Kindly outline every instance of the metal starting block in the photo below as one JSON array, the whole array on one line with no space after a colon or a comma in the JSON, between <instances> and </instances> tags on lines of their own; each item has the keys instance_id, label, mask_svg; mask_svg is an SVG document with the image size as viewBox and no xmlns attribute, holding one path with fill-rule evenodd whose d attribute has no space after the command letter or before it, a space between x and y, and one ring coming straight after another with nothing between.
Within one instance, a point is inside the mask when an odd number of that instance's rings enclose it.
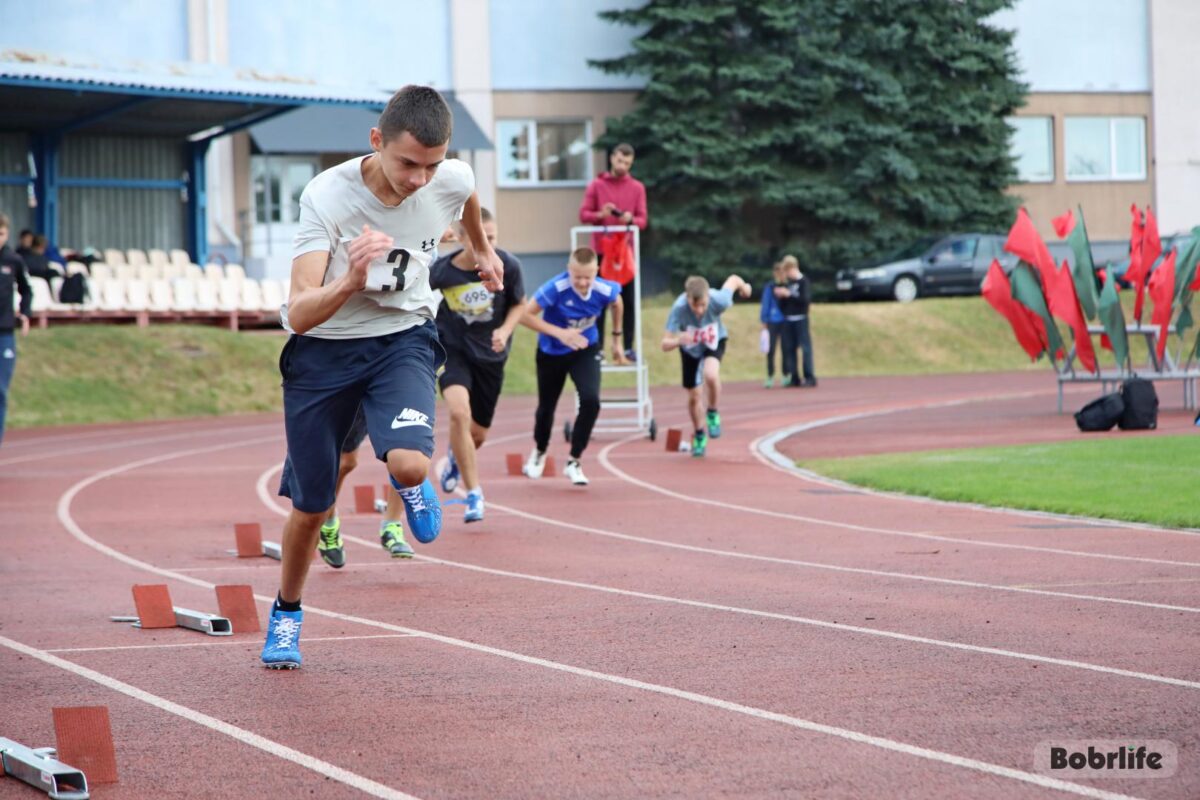
<instances>
[{"instance_id":1,"label":"metal starting block","mask_svg":"<svg viewBox=\"0 0 1200 800\"><path fill-rule=\"evenodd\" d=\"M172 609L174 613L176 626L199 631L212 636L228 636L233 634L232 626L229 620L224 617L175 606ZM138 628L142 627L139 618L135 616L113 616L109 619L114 622L131 622L132 626Z\"/></svg>"},{"instance_id":2,"label":"metal starting block","mask_svg":"<svg viewBox=\"0 0 1200 800\"><path fill-rule=\"evenodd\" d=\"M90 797L85 775L79 770L57 761L55 748L43 748L31 749L12 740L0 737L0 762L4 774L10 775L33 787L48 793L49 797L58 800L86 800Z\"/></svg>"}]
</instances>

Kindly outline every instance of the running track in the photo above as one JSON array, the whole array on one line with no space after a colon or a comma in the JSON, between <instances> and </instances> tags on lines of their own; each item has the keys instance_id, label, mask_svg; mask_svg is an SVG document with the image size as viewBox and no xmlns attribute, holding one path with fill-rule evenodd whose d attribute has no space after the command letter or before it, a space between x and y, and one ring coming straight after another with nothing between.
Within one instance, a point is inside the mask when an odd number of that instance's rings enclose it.
<instances>
[{"instance_id":1,"label":"running track","mask_svg":"<svg viewBox=\"0 0 1200 800\"><path fill-rule=\"evenodd\" d=\"M392 562L375 542L377 518L342 512L350 564L340 572L315 563L306 593L303 670L271 673L258 666L259 633L216 639L180 629L140 631L107 619L132 612L131 584L166 582L177 604L215 611L212 584L252 583L263 619L277 585L278 563L228 557L233 522L258 520L276 541L284 507L272 496L284 444L276 415L10 432L0 453L0 734L34 746L53 745L52 706L105 704L112 715L121 783L94 789L94 798L299 797L538 798L561 797L794 797L867 798L1200 797L1200 534L994 511L854 492L781 470L760 452L773 433L804 428L776 445L788 457L1075 438L1071 417L1053 415L1053 384L1045 374L828 380L817 391L728 387L722 406L726 432L703 461L664 452L662 443L608 434L594 441L584 460L592 485L580 491L559 477L536 483L503 475L504 452L527 452L533 411L528 398L506 398L482 460L488 520L468 528L450 505L443 535L413 562ZM1175 778L1061 782L1034 772L1033 748L1047 739L1168 738L1179 746L1181 766ZM684 424L682 393L667 388L654 393L660 426ZM1194 430L1170 394L1159 424L1168 433ZM351 484L382 484L384 471L365 452ZM37 797L34 789L0 778L0 797Z\"/></svg>"}]
</instances>

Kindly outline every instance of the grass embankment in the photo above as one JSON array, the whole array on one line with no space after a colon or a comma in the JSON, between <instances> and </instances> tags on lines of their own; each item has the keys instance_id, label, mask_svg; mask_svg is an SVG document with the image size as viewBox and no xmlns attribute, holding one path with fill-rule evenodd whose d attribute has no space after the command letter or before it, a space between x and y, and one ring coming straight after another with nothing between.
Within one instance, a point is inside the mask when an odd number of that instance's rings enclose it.
<instances>
[{"instance_id":1,"label":"grass embankment","mask_svg":"<svg viewBox=\"0 0 1200 800\"><path fill-rule=\"evenodd\" d=\"M1195 436L1169 436L1110 438L1036 445L936 451L801 461L800 466L828 476L877 489L950 500L1148 523L1162 526L1200 528L1200 509L1195 502L1195 477L1200 466L1200 453Z\"/></svg>"},{"instance_id":2,"label":"grass embankment","mask_svg":"<svg viewBox=\"0 0 1200 800\"><path fill-rule=\"evenodd\" d=\"M35 332L18 342L19 360L10 398L9 425L13 427L223 414L279 409L280 401L276 361L283 334L231 333L220 329L158 324L146 329L101 325L66 325ZM815 305L811 319L818 377L1008 370L1030 366L1004 321L977 297L922 300L912 304L878 303ZM724 317L731 335L722 371L726 380L762 380L766 370L759 350L758 302L738 302ZM679 362L676 353L661 353L658 343L672 297L651 297L644 305L644 344L654 385L674 385L678 382ZM507 372L505 392L528 395L536 390L533 332L519 328ZM619 376L608 376L607 385L620 385Z\"/></svg>"}]
</instances>

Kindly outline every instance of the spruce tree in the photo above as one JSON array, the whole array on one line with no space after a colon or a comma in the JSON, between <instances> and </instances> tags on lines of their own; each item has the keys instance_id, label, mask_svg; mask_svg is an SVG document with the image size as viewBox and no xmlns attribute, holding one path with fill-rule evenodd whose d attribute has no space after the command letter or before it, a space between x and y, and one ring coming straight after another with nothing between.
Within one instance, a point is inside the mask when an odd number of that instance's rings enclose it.
<instances>
[{"instance_id":1,"label":"spruce tree","mask_svg":"<svg viewBox=\"0 0 1200 800\"><path fill-rule=\"evenodd\" d=\"M598 147L629 140L638 150L637 176L648 184L651 218L648 249L671 262L674 277L695 272L717 278L742 262L765 264L786 250L797 253L820 287L834 270L895 250L920 236L972 229L1002 229L1010 219L1014 203L1002 191L1014 178L1005 119L1021 102L1025 88L1017 80L1011 33L991 28L985 20L1012 0L651 0L637 9L601 12L608 21L642 28L631 54L592 63L606 72L643 75L648 81L631 113L612 121Z\"/></svg>"}]
</instances>

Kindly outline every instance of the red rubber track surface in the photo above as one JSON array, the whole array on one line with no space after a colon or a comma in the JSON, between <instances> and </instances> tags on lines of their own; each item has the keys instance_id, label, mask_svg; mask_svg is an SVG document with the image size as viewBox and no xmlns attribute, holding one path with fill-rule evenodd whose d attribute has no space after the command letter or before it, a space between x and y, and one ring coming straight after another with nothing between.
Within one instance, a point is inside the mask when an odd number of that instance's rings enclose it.
<instances>
[{"instance_id":1,"label":"red rubber track surface","mask_svg":"<svg viewBox=\"0 0 1200 800\"><path fill-rule=\"evenodd\" d=\"M1078 438L1070 416L1054 414L1054 386L1044 374L826 380L814 391L727 385L721 404L725 430L701 460L633 435L599 434L583 458L591 486L577 489L558 476L536 482L504 475L504 455L531 447L532 400L505 397L480 465L488 503L486 521L466 526L459 505L447 505L444 533L412 562L394 561L375 544L379 516L354 514L348 490L341 505L349 565L339 572L315 562L305 591L304 668L294 673L263 670L257 632L217 638L181 629L139 631L107 617L131 612L133 583L168 583L176 605L216 612L213 584L252 584L263 620L278 583L278 562L230 557L234 522L260 521L267 539L278 541L286 502L273 496L284 447L281 419L274 415L8 432L0 462L0 735L34 746L53 745L51 707L104 704L110 708L121 782L92 788L95 798L413 796L423 798L669 797L1014 798L1076 795L1200 798L1200 535L942 504L845 490L770 465L752 446L774 431L820 422L777 445L790 458ZM1179 746L1180 768L1172 778L1053 779L1035 772L1034 749L1045 740L1167 739ZM681 389L654 390L658 426L688 428ZM1191 416L1165 396L1159 432L1191 432ZM384 483L384 470L365 450L349 485ZM39 796L11 778L0 778L0 798ZM1071 392L1066 405L1078 407L1092 392ZM563 463L566 447L558 436L550 451ZM439 457L445 451L445 420L438 420Z\"/></svg>"}]
</instances>

